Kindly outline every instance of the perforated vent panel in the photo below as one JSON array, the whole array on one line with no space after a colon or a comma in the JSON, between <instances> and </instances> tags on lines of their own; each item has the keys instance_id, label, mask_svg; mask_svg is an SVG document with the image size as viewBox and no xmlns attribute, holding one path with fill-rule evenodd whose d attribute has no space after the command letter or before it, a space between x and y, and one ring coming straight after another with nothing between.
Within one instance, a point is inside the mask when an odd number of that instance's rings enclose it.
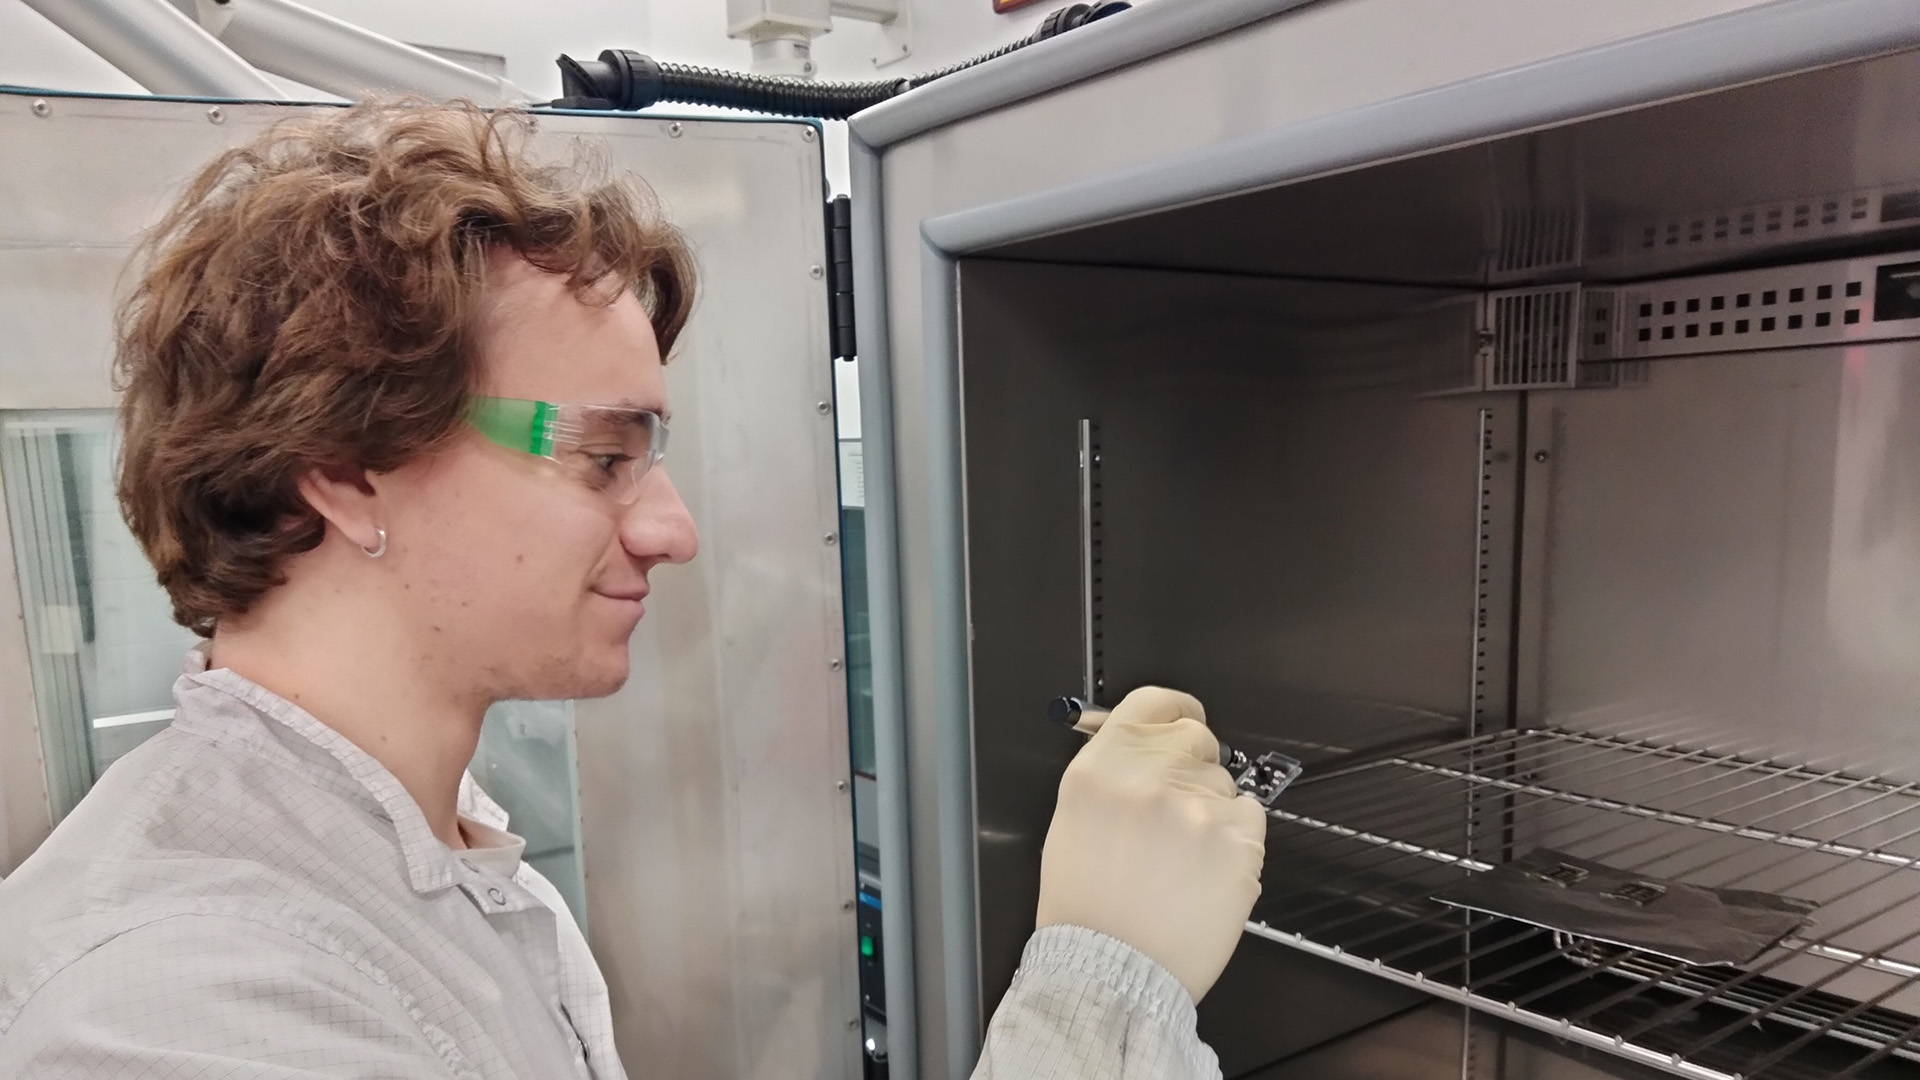
<instances>
[{"instance_id":1,"label":"perforated vent panel","mask_svg":"<svg viewBox=\"0 0 1920 1080\"><path fill-rule=\"evenodd\" d=\"M1485 388L1489 390L1571 387L1577 385L1577 355L1576 334L1580 321L1580 287L1576 285L1488 293L1484 318Z\"/></svg>"},{"instance_id":2,"label":"perforated vent panel","mask_svg":"<svg viewBox=\"0 0 1920 1080\"><path fill-rule=\"evenodd\" d=\"M1584 302L1582 353L1587 360L1629 359L1920 337L1920 252L1863 259L1808 264L1588 290Z\"/></svg>"},{"instance_id":3,"label":"perforated vent panel","mask_svg":"<svg viewBox=\"0 0 1920 1080\"><path fill-rule=\"evenodd\" d=\"M1497 245L1489 269L1493 280L1511 280L1546 270L1577 267L1582 259L1583 214L1579 208L1536 208L1523 211L1504 211L1498 219Z\"/></svg>"},{"instance_id":4,"label":"perforated vent panel","mask_svg":"<svg viewBox=\"0 0 1920 1080\"><path fill-rule=\"evenodd\" d=\"M1920 217L1920 192L1906 188L1866 189L1758 204L1622 224L1597 239L1595 257L1629 258L1664 251L1700 255L1715 255L1782 243L1864 234Z\"/></svg>"}]
</instances>

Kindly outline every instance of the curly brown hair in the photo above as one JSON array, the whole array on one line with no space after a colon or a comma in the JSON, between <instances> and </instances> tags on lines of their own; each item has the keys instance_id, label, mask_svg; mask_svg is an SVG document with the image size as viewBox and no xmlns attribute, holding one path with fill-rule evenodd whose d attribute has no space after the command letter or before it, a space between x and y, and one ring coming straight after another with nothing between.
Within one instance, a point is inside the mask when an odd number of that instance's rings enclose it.
<instances>
[{"instance_id":1,"label":"curly brown hair","mask_svg":"<svg viewBox=\"0 0 1920 1080\"><path fill-rule=\"evenodd\" d=\"M118 494L123 514L169 594L177 622L205 636L282 581L285 560L320 544L325 523L297 492L300 479L314 469L393 470L438 445L461 423L477 373L475 339L488 252L507 247L544 270L566 275L578 294L606 303L631 290L647 309L664 357L689 317L696 282L690 248L642 185L609 179L600 163L579 156L567 165L537 164L525 148L534 123L525 113L410 101L368 102L322 116L283 122L207 165L147 237L137 257L135 283L119 314L116 377L122 391L123 449Z\"/></svg>"}]
</instances>

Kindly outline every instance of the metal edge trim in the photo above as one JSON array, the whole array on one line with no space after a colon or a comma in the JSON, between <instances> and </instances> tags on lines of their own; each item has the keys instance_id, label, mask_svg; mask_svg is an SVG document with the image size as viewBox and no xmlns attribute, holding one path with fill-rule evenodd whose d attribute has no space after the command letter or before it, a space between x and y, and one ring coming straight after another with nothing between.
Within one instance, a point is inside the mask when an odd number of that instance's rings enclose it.
<instances>
[{"instance_id":1,"label":"metal edge trim","mask_svg":"<svg viewBox=\"0 0 1920 1080\"><path fill-rule=\"evenodd\" d=\"M882 172L879 153L853 135L849 138L855 314L860 386L870 642L875 736L878 840L883 898L881 909L886 1012L890 1075L898 1080L916 1080L918 1073L918 1030L909 797L896 477L882 200Z\"/></svg>"},{"instance_id":2,"label":"metal edge trim","mask_svg":"<svg viewBox=\"0 0 1920 1080\"><path fill-rule=\"evenodd\" d=\"M631 121L678 121L686 123L753 124L813 128L817 139L824 139L825 123L815 118L779 117L757 114L726 115L681 113L648 110L632 112L608 110L553 108L541 103L511 103L488 107L488 111L520 111L536 118L552 116ZM0 82L0 98L42 98L53 99L177 103L234 106L256 105L286 108L351 108L354 102L245 98L229 98L183 95L80 91L34 87Z\"/></svg>"},{"instance_id":3,"label":"metal edge trim","mask_svg":"<svg viewBox=\"0 0 1920 1080\"><path fill-rule=\"evenodd\" d=\"M1426 151L1920 45L1920 10L1908 0L1780 0L1555 57L1233 140L1034 193L928 219L921 231L939 249L958 254Z\"/></svg>"},{"instance_id":4,"label":"metal edge trim","mask_svg":"<svg viewBox=\"0 0 1920 1080\"><path fill-rule=\"evenodd\" d=\"M963 118L1040 95L1063 86L1316 2L1312 0L1155 0L1124 13L1022 49L984 65L959 72L856 114L849 122L850 130L870 147L882 148Z\"/></svg>"},{"instance_id":5,"label":"metal edge trim","mask_svg":"<svg viewBox=\"0 0 1920 1080\"><path fill-rule=\"evenodd\" d=\"M923 242L921 264L923 339L922 363L926 379L926 438L929 448L929 494L934 724L937 789L935 793L943 969L946 987L945 1018L948 1075L956 1080L971 1073L981 1048L976 857L973 788L974 763L970 701L970 656L958 319L958 270L952 256L930 242Z\"/></svg>"}]
</instances>

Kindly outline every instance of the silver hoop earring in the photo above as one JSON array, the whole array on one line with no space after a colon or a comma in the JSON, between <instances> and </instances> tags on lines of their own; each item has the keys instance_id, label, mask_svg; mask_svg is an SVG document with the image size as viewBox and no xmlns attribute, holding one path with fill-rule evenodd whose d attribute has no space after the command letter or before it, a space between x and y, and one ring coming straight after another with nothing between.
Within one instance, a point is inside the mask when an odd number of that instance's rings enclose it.
<instances>
[{"instance_id":1,"label":"silver hoop earring","mask_svg":"<svg viewBox=\"0 0 1920 1080\"><path fill-rule=\"evenodd\" d=\"M362 547L363 552L370 558L379 558L386 553L388 545L388 532L383 528L378 528L379 541L377 546L372 548Z\"/></svg>"}]
</instances>

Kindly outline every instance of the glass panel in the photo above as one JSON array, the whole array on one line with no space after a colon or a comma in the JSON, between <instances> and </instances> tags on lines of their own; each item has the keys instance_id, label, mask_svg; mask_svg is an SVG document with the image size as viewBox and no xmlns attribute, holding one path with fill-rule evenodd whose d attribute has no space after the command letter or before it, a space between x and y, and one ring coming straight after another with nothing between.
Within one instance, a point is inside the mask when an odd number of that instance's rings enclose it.
<instances>
[{"instance_id":1,"label":"glass panel","mask_svg":"<svg viewBox=\"0 0 1920 1080\"><path fill-rule=\"evenodd\" d=\"M849 718L852 767L856 773L871 777L875 774L875 760L871 652L867 591L864 507L842 505L841 514L842 530L844 615L846 635ZM861 837L871 843L875 838Z\"/></svg>"},{"instance_id":2,"label":"glass panel","mask_svg":"<svg viewBox=\"0 0 1920 1080\"><path fill-rule=\"evenodd\" d=\"M470 770L477 784L509 813L511 830L526 839L525 861L552 882L566 902L583 932L587 926L584 872L580 854L580 825L573 707L570 701L511 701L498 703L485 715L479 747Z\"/></svg>"},{"instance_id":3,"label":"glass panel","mask_svg":"<svg viewBox=\"0 0 1920 1080\"><path fill-rule=\"evenodd\" d=\"M110 411L51 411L0 415L0 475L4 475L8 516L15 544L37 710L53 820L61 820L112 762L162 727L171 717L171 688L194 635L172 622L170 603L121 517L114 491L118 434Z\"/></svg>"}]
</instances>

